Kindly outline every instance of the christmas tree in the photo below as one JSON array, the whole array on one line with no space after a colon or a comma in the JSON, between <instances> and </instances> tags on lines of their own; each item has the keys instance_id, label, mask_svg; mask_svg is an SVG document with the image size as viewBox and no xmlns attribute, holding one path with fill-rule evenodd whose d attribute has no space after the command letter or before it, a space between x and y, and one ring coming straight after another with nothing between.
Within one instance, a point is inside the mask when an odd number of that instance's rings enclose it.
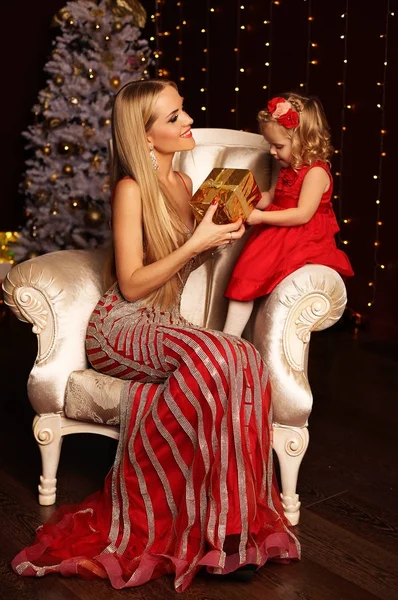
<instances>
[{"instance_id":1,"label":"christmas tree","mask_svg":"<svg viewBox=\"0 0 398 600\"><path fill-rule=\"evenodd\" d=\"M108 143L111 136L110 121L113 99L118 90L127 82L147 78L151 60L148 42L140 38L146 15L141 3L134 0L75 0L67 3L54 17L54 24L59 30L50 59L45 66L45 72L49 75L46 88L38 93L38 102L33 108L34 122L23 135L28 139L27 148L30 153L22 185L26 200L26 223L21 231L14 249L16 261L20 261L44 253L61 249L96 247L105 243L109 237L110 198L109 179Z\"/></svg>"}]
</instances>

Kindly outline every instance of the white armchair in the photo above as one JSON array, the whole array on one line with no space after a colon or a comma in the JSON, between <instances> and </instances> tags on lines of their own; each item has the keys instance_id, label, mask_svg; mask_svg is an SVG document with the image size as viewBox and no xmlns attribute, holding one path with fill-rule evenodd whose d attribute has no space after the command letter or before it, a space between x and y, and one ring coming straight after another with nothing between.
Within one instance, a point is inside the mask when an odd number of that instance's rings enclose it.
<instances>
[{"instance_id":1,"label":"white armchair","mask_svg":"<svg viewBox=\"0 0 398 600\"><path fill-rule=\"evenodd\" d=\"M97 372L89 367L85 353L85 331L92 311L103 292L104 250L64 250L37 257L15 266L8 274L3 285L5 301L20 320L31 323L38 340L38 353L27 383L28 397L36 414L33 424L34 435L41 451L42 465L39 488L39 502L43 505L54 504L56 499L56 477L63 437L72 433L97 433L118 439L118 410L120 393L126 382ZM273 426L273 446L280 464L282 497L285 512L292 524L298 524L300 504L296 490L299 467L308 445L308 420L312 407L312 395L307 376L307 363L311 331L329 328L341 317L346 303L346 291L342 278L334 271L321 265L309 265L299 269L282 281L268 297L259 300L244 335L254 343L268 367L272 390ZM261 189L267 189L275 176L267 145L261 135L238 131L218 129L195 129L193 133L197 143L194 151L175 157L175 169L187 172L191 176L195 190L214 166L248 168L252 170ZM191 274L183 294L182 311L185 317L195 324L222 330L228 304L223 294L234 263L244 242L243 238L238 243L226 247Z\"/></svg>"}]
</instances>

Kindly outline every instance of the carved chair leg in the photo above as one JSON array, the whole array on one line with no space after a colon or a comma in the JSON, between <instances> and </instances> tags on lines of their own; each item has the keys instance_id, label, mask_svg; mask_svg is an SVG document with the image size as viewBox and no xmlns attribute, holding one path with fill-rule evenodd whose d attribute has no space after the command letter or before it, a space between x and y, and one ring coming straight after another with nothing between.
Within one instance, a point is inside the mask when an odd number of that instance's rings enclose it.
<instances>
[{"instance_id":1,"label":"carved chair leg","mask_svg":"<svg viewBox=\"0 0 398 600\"><path fill-rule=\"evenodd\" d=\"M299 468L309 443L309 435L307 426L301 428L284 426L278 424L274 424L273 431L273 447L277 455L280 467L282 492L281 496L284 512L292 525L298 525L300 514L300 506L299 497L296 491Z\"/></svg>"},{"instance_id":2,"label":"carved chair leg","mask_svg":"<svg viewBox=\"0 0 398 600\"><path fill-rule=\"evenodd\" d=\"M35 416L33 423L33 431L41 453L42 465L42 474L40 477L40 483L38 487L39 493L39 503L46 506L55 504L56 498L56 477L60 456L63 438L61 435L61 415L54 414Z\"/></svg>"}]
</instances>

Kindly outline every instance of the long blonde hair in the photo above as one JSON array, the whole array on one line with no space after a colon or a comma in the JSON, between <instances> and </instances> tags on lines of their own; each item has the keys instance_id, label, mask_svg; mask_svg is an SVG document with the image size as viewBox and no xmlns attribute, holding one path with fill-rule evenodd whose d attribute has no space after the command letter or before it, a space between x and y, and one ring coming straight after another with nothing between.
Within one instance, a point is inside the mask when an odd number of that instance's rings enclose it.
<instances>
[{"instance_id":1,"label":"long blonde hair","mask_svg":"<svg viewBox=\"0 0 398 600\"><path fill-rule=\"evenodd\" d=\"M112 150L111 181L113 190L119 180L126 176L130 177L138 183L141 193L143 213L144 265L153 263L169 255L186 241L186 230L166 189L161 186L149 155L147 134L157 117L155 105L159 95L166 86L177 87L172 81L143 80L129 83L120 90L115 99L112 116ZM174 304L181 290L181 278L178 273L161 287L147 296L148 303L157 305L164 309Z\"/></svg>"},{"instance_id":2,"label":"long blonde hair","mask_svg":"<svg viewBox=\"0 0 398 600\"><path fill-rule=\"evenodd\" d=\"M331 137L326 117L322 106L319 100L314 97L307 97L294 93L281 94L281 97L291 103L292 107L299 115L299 122L298 126L290 129L282 126L273 116L268 110L263 110L258 113L258 120L261 130L267 123L274 123L283 128L287 136L291 140L292 146L292 156L291 165L295 170L305 165L311 165L317 160L322 160L328 163L333 151L330 141Z\"/></svg>"}]
</instances>

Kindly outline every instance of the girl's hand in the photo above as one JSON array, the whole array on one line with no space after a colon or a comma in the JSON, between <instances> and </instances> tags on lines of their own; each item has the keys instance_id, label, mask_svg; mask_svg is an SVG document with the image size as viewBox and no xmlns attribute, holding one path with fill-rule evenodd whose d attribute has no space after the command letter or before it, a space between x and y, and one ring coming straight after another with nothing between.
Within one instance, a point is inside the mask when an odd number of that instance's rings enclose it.
<instances>
[{"instance_id":1,"label":"girl's hand","mask_svg":"<svg viewBox=\"0 0 398 600\"><path fill-rule=\"evenodd\" d=\"M237 220L236 222L223 225L218 225L213 222L213 218L218 206L218 203L212 203L207 210L201 222L197 227L190 240L192 244L195 244L195 249L198 254L212 248L225 245L241 238L245 232L245 228L242 219Z\"/></svg>"},{"instance_id":2,"label":"girl's hand","mask_svg":"<svg viewBox=\"0 0 398 600\"><path fill-rule=\"evenodd\" d=\"M256 225L265 223L264 212L256 208L252 210L246 221L248 225Z\"/></svg>"}]
</instances>

